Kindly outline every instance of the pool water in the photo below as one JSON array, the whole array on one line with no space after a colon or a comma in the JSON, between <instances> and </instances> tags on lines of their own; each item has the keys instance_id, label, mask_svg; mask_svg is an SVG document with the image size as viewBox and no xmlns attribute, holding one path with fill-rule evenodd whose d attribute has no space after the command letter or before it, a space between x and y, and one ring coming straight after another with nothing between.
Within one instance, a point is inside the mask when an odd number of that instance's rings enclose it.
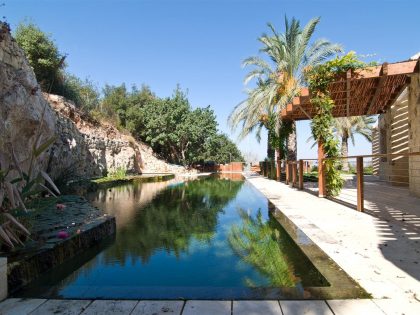
<instances>
[{"instance_id":1,"label":"pool water","mask_svg":"<svg viewBox=\"0 0 420 315\"><path fill-rule=\"evenodd\" d=\"M169 299L222 299L304 297L306 287L320 287L330 285L302 252L278 222L270 215L268 200L248 182L239 177L219 176L214 175L187 181L174 180L152 183L133 183L112 188L100 190L87 196L93 204L107 213L116 217L117 229L115 239L111 239L58 267L35 281L19 294L23 296L58 298Z\"/></svg>"}]
</instances>

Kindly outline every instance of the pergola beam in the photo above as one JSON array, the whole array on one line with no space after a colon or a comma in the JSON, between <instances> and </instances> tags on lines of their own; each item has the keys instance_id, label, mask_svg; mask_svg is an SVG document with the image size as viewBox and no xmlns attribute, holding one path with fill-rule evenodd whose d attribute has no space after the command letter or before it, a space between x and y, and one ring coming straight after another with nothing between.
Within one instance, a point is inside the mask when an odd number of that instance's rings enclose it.
<instances>
[{"instance_id":1,"label":"pergola beam","mask_svg":"<svg viewBox=\"0 0 420 315\"><path fill-rule=\"evenodd\" d=\"M419 60L410 60L408 61L400 62L396 63L388 64L388 74L389 76L405 74L411 74L415 71L418 61ZM362 79L379 77L382 69L382 65L380 66L375 66L363 68L364 69L355 70L355 77Z\"/></svg>"},{"instance_id":2,"label":"pergola beam","mask_svg":"<svg viewBox=\"0 0 420 315\"><path fill-rule=\"evenodd\" d=\"M351 83L351 75L352 77L351 69L349 69L346 74L346 107L347 117L351 116L350 115L350 101Z\"/></svg>"},{"instance_id":3,"label":"pergola beam","mask_svg":"<svg viewBox=\"0 0 420 315\"><path fill-rule=\"evenodd\" d=\"M389 108L407 84L409 78L409 74L414 74L420 71L419 59L390 64L386 63L379 66L368 67L363 69L357 69L353 71L347 71L344 76L329 84L328 88L332 98L336 105L332 113L334 117L358 116L369 114L377 114L381 113ZM316 110L312 107L309 88L302 88L300 92L299 96L295 97L285 110L282 110L281 114L283 119L301 120L312 119Z\"/></svg>"},{"instance_id":4,"label":"pergola beam","mask_svg":"<svg viewBox=\"0 0 420 315\"><path fill-rule=\"evenodd\" d=\"M375 93L372 98L370 102L370 104L366 112L367 115L371 115L372 114L372 110L377 101L383 86L388 75L388 64L386 63L385 62L382 66L382 74L379 79L378 83L376 87Z\"/></svg>"}]
</instances>

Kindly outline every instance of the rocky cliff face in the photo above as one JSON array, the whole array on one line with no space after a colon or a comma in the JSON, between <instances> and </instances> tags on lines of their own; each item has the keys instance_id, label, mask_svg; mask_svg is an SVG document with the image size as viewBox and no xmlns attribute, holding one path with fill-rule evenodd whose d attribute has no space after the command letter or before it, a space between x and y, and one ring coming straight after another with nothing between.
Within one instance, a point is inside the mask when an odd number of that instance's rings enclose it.
<instances>
[{"instance_id":1,"label":"rocky cliff face","mask_svg":"<svg viewBox=\"0 0 420 315\"><path fill-rule=\"evenodd\" d=\"M156 157L150 147L135 140L132 136L121 132L111 125L102 124L92 119L73 104L60 96L44 94L45 98L56 112L56 133L58 137L51 149L48 161L48 171L55 177L67 176L74 177L84 177L101 176L121 168L130 173L178 173L187 171L182 167L171 165Z\"/></svg>"},{"instance_id":2,"label":"rocky cliff face","mask_svg":"<svg viewBox=\"0 0 420 315\"><path fill-rule=\"evenodd\" d=\"M5 164L12 158L11 154L12 148L18 161L27 161L39 130L41 134L39 144L55 135L56 141L39 159L38 168L47 169L53 178L66 179L85 177L102 176L119 168L123 168L130 173L149 173L162 172L179 173L187 171L182 167L171 165L156 157L148 146L134 140L131 136L118 131L115 127L94 121L87 115L70 102L59 96L46 94L41 92L35 76L23 52L11 36L7 25L0 23L0 163Z\"/></svg>"},{"instance_id":3,"label":"rocky cliff face","mask_svg":"<svg viewBox=\"0 0 420 315\"><path fill-rule=\"evenodd\" d=\"M23 52L11 36L8 26L0 22L0 161L2 168L6 168L11 158L11 151L13 150L17 159L22 162L23 166L29 164L28 159L31 147L35 140L39 131L41 135L40 144L47 139L49 135L53 135L55 131L56 120L54 112L42 95L34 74ZM41 157L40 162L36 167L45 167L45 157Z\"/></svg>"}]
</instances>

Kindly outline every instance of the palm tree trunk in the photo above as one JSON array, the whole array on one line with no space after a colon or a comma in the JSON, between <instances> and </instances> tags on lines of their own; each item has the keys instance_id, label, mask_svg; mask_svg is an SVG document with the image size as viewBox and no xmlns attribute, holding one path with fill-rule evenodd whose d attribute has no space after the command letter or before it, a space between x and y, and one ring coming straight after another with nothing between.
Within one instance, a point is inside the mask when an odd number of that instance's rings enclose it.
<instances>
[{"instance_id":1,"label":"palm tree trunk","mask_svg":"<svg viewBox=\"0 0 420 315\"><path fill-rule=\"evenodd\" d=\"M279 181L281 180L281 150L280 148L276 148L276 158L275 162L276 176L276 180Z\"/></svg>"},{"instance_id":2,"label":"palm tree trunk","mask_svg":"<svg viewBox=\"0 0 420 315\"><path fill-rule=\"evenodd\" d=\"M287 142L287 160L290 160L295 161L297 158L297 143L296 128L296 124L294 120L292 123L292 132L288 135Z\"/></svg>"},{"instance_id":3,"label":"palm tree trunk","mask_svg":"<svg viewBox=\"0 0 420 315\"><path fill-rule=\"evenodd\" d=\"M348 137L346 136L342 136L341 149L341 156L343 157L347 157L348 155ZM348 170L349 172L349 164L348 159L343 159L342 162L343 163L342 170L347 172Z\"/></svg>"},{"instance_id":4,"label":"palm tree trunk","mask_svg":"<svg viewBox=\"0 0 420 315\"><path fill-rule=\"evenodd\" d=\"M270 140L271 136L271 132L268 129L267 143L267 159L272 160L274 160L275 152L274 148L272 146Z\"/></svg>"}]
</instances>

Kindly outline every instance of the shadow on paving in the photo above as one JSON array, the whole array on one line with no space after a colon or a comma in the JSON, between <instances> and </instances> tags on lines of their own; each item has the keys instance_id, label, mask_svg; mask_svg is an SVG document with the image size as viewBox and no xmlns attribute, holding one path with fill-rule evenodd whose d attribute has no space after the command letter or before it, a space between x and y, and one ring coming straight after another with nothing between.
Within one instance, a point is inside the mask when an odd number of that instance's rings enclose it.
<instances>
[{"instance_id":1,"label":"shadow on paving","mask_svg":"<svg viewBox=\"0 0 420 315\"><path fill-rule=\"evenodd\" d=\"M411 275L415 279L420 280L420 198L410 195L408 187L394 186L388 183L378 181L374 176L365 176L364 195L364 212L379 219L376 224L377 231L382 243L379 248L386 259L402 270ZM355 176L346 180L344 187L340 195L335 198L331 198L331 200L355 209L357 202L357 193ZM305 187L307 191L313 194L317 192L317 183L305 183Z\"/></svg>"}]
</instances>

